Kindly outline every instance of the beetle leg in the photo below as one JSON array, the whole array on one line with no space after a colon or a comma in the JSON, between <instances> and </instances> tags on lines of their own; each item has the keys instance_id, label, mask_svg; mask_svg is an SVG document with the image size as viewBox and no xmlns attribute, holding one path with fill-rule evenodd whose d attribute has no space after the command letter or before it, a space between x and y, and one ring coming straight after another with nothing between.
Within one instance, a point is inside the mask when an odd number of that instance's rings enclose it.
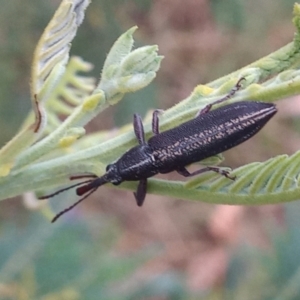
<instances>
[{"instance_id":1,"label":"beetle leg","mask_svg":"<svg viewBox=\"0 0 300 300\"><path fill-rule=\"evenodd\" d=\"M141 117L137 114L134 114L133 125L135 134L138 141L140 145L141 145L145 144L145 140L144 129Z\"/></svg>"},{"instance_id":2,"label":"beetle leg","mask_svg":"<svg viewBox=\"0 0 300 300\"><path fill-rule=\"evenodd\" d=\"M184 167L181 168L176 170L179 174L185 177L189 177L197 175L205 172L212 171L224 176L229 179L234 180L235 180L236 177L230 175L230 172L218 167L205 167L195 171L191 173Z\"/></svg>"},{"instance_id":3,"label":"beetle leg","mask_svg":"<svg viewBox=\"0 0 300 300\"><path fill-rule=\"evenodd\" d=\"M141 179L139 182L138 187L136 192L134 192L134 195L138 206L142 206L144 202L146 196L147 188L147 179Z\"/></svg>"},{"instance_id":4,"label":"beetle leg","mask_svg":"<svg viewBox=\"0 0 300 300\"><path fill-rule=\"evenodd\" d=\"M243 77L241 78L240 78L236 84L231 90L228 94L220 99L219 99L212 103L207 105L201 110L197 113L196 117L202 114L208 113L214 105L224 102L228 100L232 97L233 97L236 92L241 89L242 85L241 82L246 79Z\"/></svg>"},{"instance_id":5,"label":"beetle leg","mask_svg":"<svg viewBox=\"0 0 300 300\"><path fill-rule=\"evenodd\" d=\"M152 124L152 133L153 131L154 135L156 135L160 133L159 130L159 120L158 115L163 112L163 110L157 109L153 111Z\"/></svg>"}]
</instances>

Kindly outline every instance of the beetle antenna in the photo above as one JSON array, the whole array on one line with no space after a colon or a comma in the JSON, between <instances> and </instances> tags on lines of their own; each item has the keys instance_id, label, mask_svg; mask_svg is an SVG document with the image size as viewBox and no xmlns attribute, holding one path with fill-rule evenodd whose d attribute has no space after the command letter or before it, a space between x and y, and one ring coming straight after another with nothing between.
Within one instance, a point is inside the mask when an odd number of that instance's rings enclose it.
<instances>
[{"instance_id":1,"label":"beetle antenna","mask_svg":"<svg viewBox=\"0 0 300 300\"><path fill-rule=\"evenodd\" d=\"M106 174L101 177L99 177L93 180L90 180L82 183L88 183L76 189L76 193L78 196L82 196L83 195L91 190L97 189L100 186L104 184L109 182L109 179L108 179Z\"/></svg>"},{"instance_id":2,"label":"beetle antenna","mask_svg":"<svg viewBox=\"0 0 300 300\"><path fill-rule=\"evenodd\" d=\"M76 180L86 178L95 178L99 177L94 174L85 174L83 175L75 175L70 177L70 180Z\"/></svg>"},{"instance_id":3,"label":"beetle antenna","mask_svg":"<svg viewBox=\"0 0 300 300\"><path fill-rule=\"evenodd\" d=\"M42 200L50 198L55 196L61 193L77 186L83 185L91 182L95 180L94 179L90 179L79 183L77 183L68 187L61 189L51 194L46 195L38 198L40 200Z\"/></svg>"},{"instance_id":4,"label":"beetle antenna","mask_svg":"<svg viewBox=\"0 0 300 300\"><path fill-rule=\"evenodd\" d=\"M83 197L70 206L60 212L52 219L51 223L53 223L60 217L66 213L71 210L80 203L92 194L97 188L95 188L91 190L90 189L89 193L88 193Z\"/></svg>"}]
</instances>

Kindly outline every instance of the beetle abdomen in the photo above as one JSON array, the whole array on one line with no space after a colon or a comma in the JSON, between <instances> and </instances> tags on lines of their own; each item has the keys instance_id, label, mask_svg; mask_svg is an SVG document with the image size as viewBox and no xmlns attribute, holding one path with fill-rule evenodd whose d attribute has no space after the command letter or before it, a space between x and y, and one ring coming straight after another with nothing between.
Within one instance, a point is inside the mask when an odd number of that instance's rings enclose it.
<instances>
[{"instance_id":1,"label":"beetle abdomen","mask_svg":"<svg viewBox=\"0 0 300 300\"><path fill-rule=\"evenodd\" d=\"M148 143L152 150L156 160L164 165L164 172L168 172L168 169L176 169L176 165L183 166L196 162L225 151L247 140L259 131L277 111L274 104L259 102L244 101L244 102L235 103L224 106L205 114L200 115L194 119L180 125L174 128L161 133L149 139Z\"/></svg>"}]
</instances>

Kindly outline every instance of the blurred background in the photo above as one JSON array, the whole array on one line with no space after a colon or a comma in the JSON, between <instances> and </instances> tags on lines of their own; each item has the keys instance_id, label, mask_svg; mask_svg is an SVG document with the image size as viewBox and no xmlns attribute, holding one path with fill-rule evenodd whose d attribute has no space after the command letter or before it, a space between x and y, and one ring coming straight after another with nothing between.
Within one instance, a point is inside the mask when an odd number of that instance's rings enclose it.
<instances>
[{"instance_id":1,"label":"blurred background","mask_svg":"<svg viewBox=\"0 0 300 300\"><path fill-rule=\"evenodd\" d=\"M20 198L1 202L0 219L0 299L75 300L79 299L134 300L226 299L235 300L300 299L300 206L298 202L281 205L254 207L209 205L152 195L148 195L143 208L136 207L132 193L102 187L81 205L53 224L37 211L27 210ZM135 35L136 45L158 44L160 54L165 56L155 82L138 93L129 95L119 104L96 118L87 128L90 132L102 129L110 129L131 122L133 113L138 112L143 115L151 108L168 108L188 96L197 84L204 84L237 69L278 49L292 40L294 31L291 20L294 0L229 0L225 1L215 0L93 0L87 11L85 20L73 42L72 53L96 65L91 75L99 77L103 62L111 46L118 36L134 24L140 26ZM15 133L30 108L29 89L31 61L36 43L60 2L56 0L0 0L0 127L0 145L5 144ZM242 145L226 153L224 165L234 167L254 161L262 161L281 153L292 154L300 148L299 99L295 98L278 102L279 112L261 133ZM74 192L71 191L51 200L52 210L56 212L74 202ZM167 174L165 178L176 179L176 174Z\"/></svg>"}]
</instances>

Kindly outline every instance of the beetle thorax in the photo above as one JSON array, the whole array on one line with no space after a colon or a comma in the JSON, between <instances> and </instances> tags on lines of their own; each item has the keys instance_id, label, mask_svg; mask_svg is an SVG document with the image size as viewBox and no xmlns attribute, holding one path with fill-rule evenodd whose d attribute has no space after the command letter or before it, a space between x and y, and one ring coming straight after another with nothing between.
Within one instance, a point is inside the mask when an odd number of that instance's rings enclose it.
<instances>
[{"instance_id":1,"label":"beetle thorax","mask_svg":"<svg viewBox=\"0 0 300 300\"><path fill-rule=\"evenodd\" d=\"M118 169L119 174L122 179L127 181L138 180L142 178L147 178L152 176L158 173L154 158L152 154L151 148L146 144L144 145L140 145L132 148L128 151L117 161L115 163Z\"/></svg>"}]
</instances>

